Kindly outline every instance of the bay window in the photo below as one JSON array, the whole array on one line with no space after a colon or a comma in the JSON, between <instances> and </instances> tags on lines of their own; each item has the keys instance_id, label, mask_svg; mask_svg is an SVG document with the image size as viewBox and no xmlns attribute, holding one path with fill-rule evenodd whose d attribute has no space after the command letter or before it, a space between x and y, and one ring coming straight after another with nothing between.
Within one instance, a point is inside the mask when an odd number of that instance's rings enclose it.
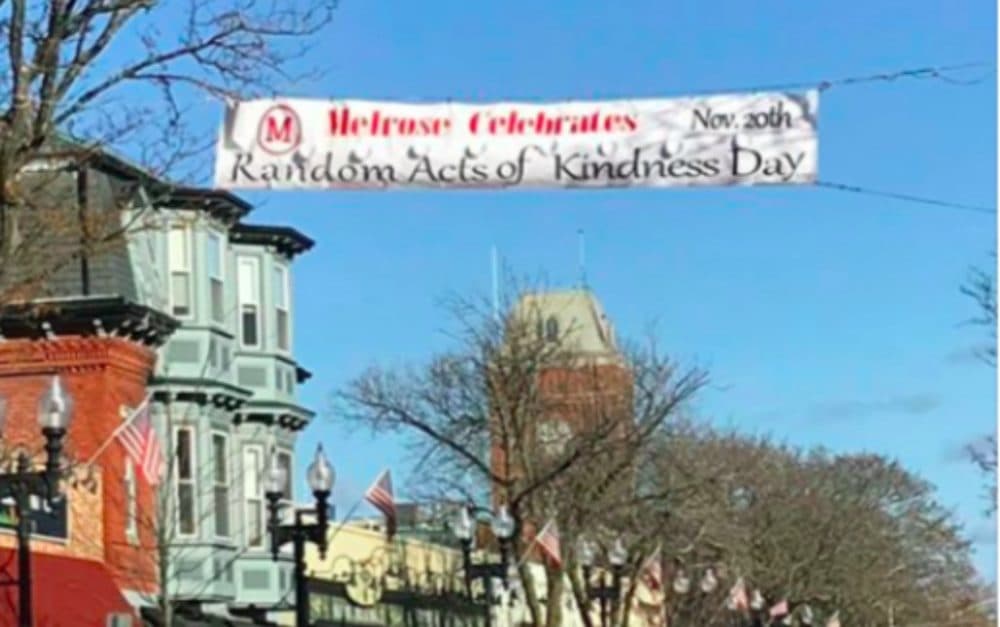
<instances>
[{"instance_id":1,"label":"bay window","mask_svg":"<svg viewBox=\"0 0 1000 627\"><path fill-rule=\"evenodd\" d=\"M238 260L238 281L240 316L240 334L241 344L246 347L258 347L260 343L260 280L259 261L256 257L241 256Z\"/></svg>"},{"instance_id":2,"label":"bay window","mask_svg":"<svg viewBox=\"0 0 1000 627\"><path fill-rule=\"evenodd\" d=\"M290 347L289 308L289 284L287 267L275 265L273 276L273 294L275 310L276 338L278 350L288 351Z\"/></svg>"},{"instance_id":3,"label":"bay window","mask_svg":"<svg viewBox=\"0 0 1000 627\"><path fill-rule=\"evenodd\" d=\"M222 240L218 234L209 232L207 247L207 271L209 282L210 307L212 321L219 323L225 323L224 280L224 273Z\"/></svg>"},{"instance_id":4,"label":"bay window","mask_svg":"<svg viewBox=\"0 0 1000 627\"><path fill-rule=\"evenodd\" d=\"M168 239L168 257L170 280L170 298L172 314L179 317L188 317L192 315L191 246L191 230L185 225L172 225L169 230Z\"/></svg>"},{"instance_id":5,"label":"bay window","mask_svg":"<svg viewBox=\"0 0 1000 627\"><path fill-rule=\"evenodd\" d=\"M230 538L230 499L228 458L228 438L226 434L217 432L212 434L213 466L213 488L215 535L220 538Z\"/></svg>"},{"instance_id":6,"label":"bay window","mask_svg":"<svg viewBox=\"0 0 1000 627\"><path fill-rule=\"evenodd\" d=\"M264 524L264 506L262 485L263 463L263 447L256 445L245 445L243 451L243 468L245 512L245 538L247 546L256 548L263 546L265 533Z\"/></svg>"},{"instance_id":7,"label":"bay window","mask_svg":"<svg viewBox=\"0 0 1000 627\"><path fill-rule=\"evenodd\" d=\"M188 427L176 428L175 435L176 449L175 466L177 499L178 527L179 535L187 536L196 535L196 468L194 431Z\"/></svg>"}]
</instances>

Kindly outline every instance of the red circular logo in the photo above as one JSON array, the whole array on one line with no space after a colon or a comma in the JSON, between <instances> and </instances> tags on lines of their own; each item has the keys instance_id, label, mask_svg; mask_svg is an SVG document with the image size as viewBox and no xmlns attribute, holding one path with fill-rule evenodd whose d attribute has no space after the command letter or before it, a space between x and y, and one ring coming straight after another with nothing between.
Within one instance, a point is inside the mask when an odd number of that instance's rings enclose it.
<instances>
[{"instance_id":1,"label":"red circular logo","mask_svg":"<svg viewBox=\"0 0 1000 627\"><path fill-rule=\"evenodd\" d=\"M295 149L301 143L302 133L300 118L292 108L286 105L275 105L267 110L263 115L260 121L257 133L257 143L262 150L272 155L283 155Z\"/></svg>"}]
</instances>

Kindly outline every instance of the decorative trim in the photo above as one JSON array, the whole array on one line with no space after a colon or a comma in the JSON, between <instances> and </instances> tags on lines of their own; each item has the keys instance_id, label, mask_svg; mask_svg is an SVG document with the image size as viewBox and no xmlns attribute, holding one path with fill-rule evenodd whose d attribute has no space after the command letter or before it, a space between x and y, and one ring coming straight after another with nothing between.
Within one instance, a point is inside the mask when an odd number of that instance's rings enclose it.
<instances>
[{"instance_id":1,"label":"decorative trim","mask_svg":"<svg viewBox=\"0 0 1000 627\"><path fill-rule=\"evenodd\" d=\"M0 339L44 339L51 340L61 336L93 337L100 338L116 337L151 347L162 346L179 325L177 320L161 312L145 306L133 303L121 297L99 297L77 297L66 299L41 299L26 303L10 305L0 308Z\"/></svg>"},{"instance_id":2,"label":"decorative trim","mask_svg":"<svg viewBox=\"0 0 1000 627\"><path fill-rule=\"evenodd\" d=\"M267 246L273 246L281 253L290 258L309 250L314 246L315 242L297 230L290 227L262 225L236 224L230 229L230 239L231 243Z\"/></svg>"}]
</instances>

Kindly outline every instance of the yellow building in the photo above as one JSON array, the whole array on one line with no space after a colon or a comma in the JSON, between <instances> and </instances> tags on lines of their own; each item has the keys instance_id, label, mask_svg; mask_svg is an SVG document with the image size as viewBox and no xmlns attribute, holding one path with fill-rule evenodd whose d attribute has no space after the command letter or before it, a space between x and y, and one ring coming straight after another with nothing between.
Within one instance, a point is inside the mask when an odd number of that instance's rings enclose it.
<instances>
[{"instance_id":1,"label":"yellow building","mask_svg":"<svg viewBox=\"0 0 1000 627\"><path fill-rule=\"evenodd\" d=\"M332 523L328 549L322 559L314 545L307 545L306 555L307 573L310 578L310 618L317 627L392 627L405 625L463 627L481 627L486 625L483 605L470 604L465 593L460 550L447 545L402 534L389 543L380 523L359 521L346 524ZM516 627L529 619L519 581L511 581L512 593L499 594L491 608L493 625L500 627ZM642 627L663 624L645 612L659 604L658 596L639 586L629 626ZM564 627L577 627L583 624L571 596L567 595L563 612ZM534 587L544 595L544 568L533 563L529 569L536 582ZM294 625L291 613L285 612L272 618L281 625ZM472 592L478 597L483 590L477 583ZM593 608L593 619L598 619L596 602ZM472 558L478 562L485 556L476 554Z\"/></svg>"},{"instance_id":2,"label":"yellow building","mask_svg":"<svg viewBox=\"0 0 1000 627\"><path fill-rule=\"evenodd\" d=\"M307 545L306 557L307 573L310 579L310 617L315 624L348 627L410 625L448 625L456 627L478 627L485 624L482 607L470 604L465 594L461 568L462 559L459 551L442 544L401 535L389 542L380 525L363 521L344 524L332 523L326 553L322 558L314 545ZM293 625L291 613L275 617L280 624Z\"/></svg>"}]
</instances>

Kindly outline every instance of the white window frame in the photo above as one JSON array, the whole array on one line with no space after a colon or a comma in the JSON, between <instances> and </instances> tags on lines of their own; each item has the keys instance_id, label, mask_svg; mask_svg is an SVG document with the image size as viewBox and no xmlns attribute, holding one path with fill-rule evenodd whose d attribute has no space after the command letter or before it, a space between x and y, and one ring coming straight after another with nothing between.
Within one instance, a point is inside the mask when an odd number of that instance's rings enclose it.
<instances>
[{"instance_id":1,"label":"white window frame","mask_svg":"<svg viewBox=\"0 0 1000 627\"><path fill-rule=\"evenodd\" d=\"M126 538L130 544L134 544L138 542L138 530L137 509L138 487L134 461L127 457L125 461L124 482L125 500L126 504L125 511L126 516L125 523L125 530Z\"/></svg>"},{"instance_id":2,"label":"white window frame","mask_svg":"<svg viewBox=\"0 0 1000 627\"><path fill-rule=\"evenodd\" d=\"M261 303L261 285L260 258L252 255L240 255L237 259L237 279L239 310L238 317L239 345L244 348L263 348L263 343L262 331L263 327L263 313ZM255 335L256 343L252 344L245 343L244 321L244 311L246 307L254 307L256 312L255 325ZM255 284L252 290L256 294L248 294L243 283L243 263L247 263L252 267L251 276Z\"/></svg>"},{"instance_id":3,"label":"white window frame","mask_svg":"<svg viewBox=\"0 0 1000 627\"><path fill-rule=\"evenodd\" d=\"M263 491L265 450L263 446L258 444L244 444L242 448L241 463L243 474L244 543L249 549L263 549L266 543L267 529L267 522ZM256 453L259 467L250 470L257 473L256 485L257 489L255 494L251 494L248 488L248 456L251 451ZM261 525L260 543L254 545L251 541L250 525L252 508L257 508Z\"/></svg>"},{"instance_id":4,"label":"white window frame","mask_svg":"<svg viewBox=\"0 0 1000 627\"><path fill-rule=\"evenodd\" d=\"M230 439L229 434L224 431L214 430L211 433L212 457L212 474L211 479L212 483L213 515L213 534L218 539L230 540L233 536L233 522L231 497L232 485L232 475L230 463L231 456ZM225 506L227 514L227 531L224 535L219 533L216 515L218 511L218 505L217 501L220 487L225 489ZM220 482L216 474L217 465L219 461L216 456L216 438L222 438L225 454L223 465L225 478Z\"/></svg>"},{"instance_id":5,"label":"white window frame","mask_svg":"<svg viewBox=\"0 0 1000 627\"><path fill-rule=\"evenodd\" d=\"M168 226L167 238L168 298L171 315L176 318L185 319L193 318L195 314L195 305L192 266L193 268L193 252L192 248L193 232L189 224L182 223L175 223ZM175 309L176 303L173 279L175 275L186 275L188 313L177 313ZM184 244L183 254L179 254L173 244L173 233L180 231Z\"/></svg>"},{"instance_id":6,"label":"white window frame","mask_svg":"<svg viewBox=\"0 0 1000 627\"><path fill-rule=\"evenodd\" d=\"M225 274L226 269L224 240L221 234L215 231L208 231L206 235L206 266L208 266L211 259L209 252L213 246L218 245L218 268L207 267L208 287L209 318L212 323L224 325L226 321ZM217 282L219 289L219 302L216 304L214 286ZM215 317L217 312L220 317Z\"/></svg>"},{"instance_id":7,"label":"white window frame","mask_svg":"<svg viewBox=\"0 0 1000 627\"><path fill-rule=\"evenodd\" d=\"M198 472L197 447L197 433L192 426L176 426L174 430L174 470L173 474L176 511L177 537L189 538L198 536L198 495L197 476ZM182 484L191 485L192 497L192 524L193 528L190 533L184 531L182 525L180 489ZM190 478L181 479L180 472L179 448L181 432L188 432L191 449L189 453L190 465Z\"/></svg>"},{"instance_id":8,"label":"white window frame","mask_svg":"<svg viewBox=\"0 0 1000 627\"><path fill-rule=\"evenodd\" d=\"M275 311L275 345L278 352L290 353L292 346L291 303L291 292L290 273L287 265L280 263L274 263L272 274L272 295ZM284 314L285 326L285 336L283 339L280 330L280 322L281 314ZM284 299L279 303L276 287L280 283ZM281 344L284 338L284 346Z\"/></svg>"},{"instance_id":9,"label":"white window frame","mask_svg":"<svg viewBox=\"0 0 1000 627\"><path fill-rule=\"evenodd\" d=\"M286 482L287 493L283 493L282 502L288 504L293 503L294 493L294 457L291 450L284 448L276 448L276 454L278 459L284 458L288 459Z\"/></svg>"}]
</instances>

